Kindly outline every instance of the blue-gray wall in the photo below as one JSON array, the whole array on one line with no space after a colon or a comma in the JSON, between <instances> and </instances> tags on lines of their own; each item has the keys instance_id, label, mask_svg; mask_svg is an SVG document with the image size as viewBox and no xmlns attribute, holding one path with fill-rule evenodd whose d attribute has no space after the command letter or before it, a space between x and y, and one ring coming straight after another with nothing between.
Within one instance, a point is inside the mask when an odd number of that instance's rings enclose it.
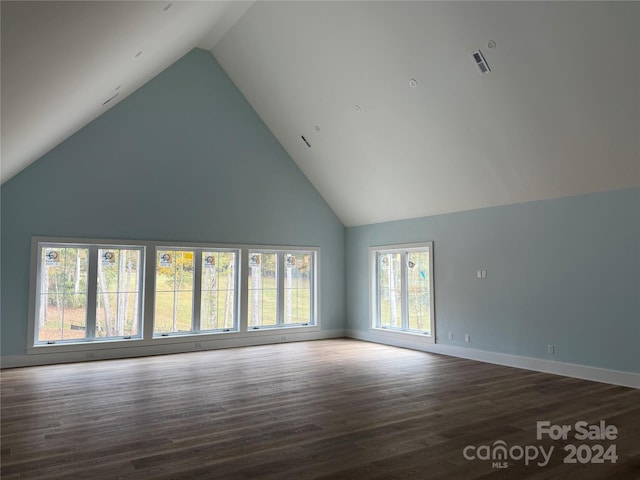
<instances>
[{"instance_id":1,"label":"blue-gray wall","mask_svg":"<svg viewBox=\"0 0 640 480\"><path fill-rule=\"evenodd\" d=\"M368 247L375 245L433 240L437 335L438 343L630 372L640 372L640 189L625 190L499 207L347 229L347 308L348 328L358 332L367 332L369 322ZM487 269L487 279L476 279L477 269ZM556 345L556 355L547 355L547 344ZM464 334L470 334L471 344L464 343ZM453 332L454 340L448 340L448 331Z\"/></svg>"},{"instance_id":2,"label":"blue-gray wall","mask_svg":"<svg viewBox=\"0 0 640 480\"><path fill-rule=\"evenodd\" d=\"M252 109L209 52L196 49L3 185L1 194L2 260L1 355L23 355L26 349L31 236L46 236L320 246L322 330L343 329L345 322L344 227Z\"/></svg>"},{"instance_id":3,"label":"blue-gray wall","mask_svg":"<svg viewBox=\"0 0 640 480\"><path fill-rule=\"evenodd\" d=\"M434 240L437 332L440 344L640 373L640 189L633 189L501 207L345 229L339 221L241 95L208 51L195 50L2 186L1 191L2 356L23 355L26 347L31 236L49 236L233 243L314 245L321 248L321 310L323 330L366 332L369 324L368 247L375 245ZM487 279L476 279L477 269L487 269ZM556 354L550 357L545 351L548 344L556 345ZM470 345L463 342L465 332L471 336Z\"/></svg>"}]
</instances>

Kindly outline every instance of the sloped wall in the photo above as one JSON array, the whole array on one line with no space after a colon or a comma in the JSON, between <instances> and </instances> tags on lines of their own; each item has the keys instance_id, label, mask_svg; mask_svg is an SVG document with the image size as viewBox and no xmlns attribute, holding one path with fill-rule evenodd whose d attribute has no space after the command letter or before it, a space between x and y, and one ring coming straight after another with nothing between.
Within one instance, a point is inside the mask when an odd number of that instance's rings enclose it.
<instances>
[{"instance_id":1,"label":"sloped wall","mask_svg":"<svg viewBox=\"0 0 640 480\"><path fill-rule=\"evenodd\" d=\"M322 330L342 332L345 320L344 227L252 109L209 52L195 49L148 83L61 144L2 186L2 328L2 356L23 355L26 347L31 236L46 236L316 246L320 246L321 300Z\"/></svg>"}]
</instances>

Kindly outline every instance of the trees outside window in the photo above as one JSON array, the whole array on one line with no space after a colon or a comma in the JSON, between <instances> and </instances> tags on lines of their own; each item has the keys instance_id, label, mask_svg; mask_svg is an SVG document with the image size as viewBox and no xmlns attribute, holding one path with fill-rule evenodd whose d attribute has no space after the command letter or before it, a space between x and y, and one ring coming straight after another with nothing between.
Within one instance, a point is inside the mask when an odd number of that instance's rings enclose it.
<instances>
[{"instance_id":1,"label":"trees outside window","mask_svg":"<svg viewBox=\"0 0 640 480\"><path fill-rule=\"evenodd\" d=\"M185 249L181 247L162 247L157 249L156 258L154 336L169 336L175 334L195 333L219 331L237 331L239 327L237 312L238 285L237 278L239 251L235 249L213 249L203 248Z\"/></svg>"},{"instance_id":2,"label":"trees outside window","mask_svg":"<svg viewBox=\"0 0 640 480\"><path fill-rule=\"evenodd\" d=\"M419 244L374 247L370 248L372 307L372 328L392 331L423 334L435 339L434 331L435 323L433 297L433 242L427 242Z\"/></svg>"},{"instance_id":3,"label":"trees outside window","mask_svg":"<svg viewBox=\"0 0 640 480\"><path fill-rule=\"evenodd\" d=\"M208 250L202 252L202 271L200 325L201 330L230 330L236 328L236 292L237 252Z\"/></svg>"},{"instance_id":4,"label":"trees outside window","mask_svg":"<svg viewBox=\"0 0 640 480\"><path fill-rule=\"evenodd\" d=\"M38 266L39 276L37 298L37 324L35 330L35 344L48 344L69 341L83 341L97 339L129 338L140 337L141 306L142 263L144 248L137 246L65 244L48 243L39 245Z\"/></svg>"},{"instance_id":5,"label":"trees outside window","mask_svg":"<svg viewBox=\"0 0 640 480\"><path fill-rule=\"evenodd\" d=\"M81 339L86 337L88 288L87 276L89 257L89 249L78 246L68 247L56 245L51 245L41 248L39 258L41 275L40 276L38 301L37 342L52 342L73 339Z\"/></svg>"},{"instance_id":6,"label":"trees outside window","mask_svg":"<svg viewBox=\"0 0 640 480\"><path fill-rule=\"evenodd\" d=\"M179 244L166 245L148 241L113 243L107 241L60 239L37 237L32 242L33 256L29 330L32 341L29 348L53 345L108 341L158 341L162 338L205 334L253 332L260 329L317 326L317 248L225 246L209 244Z\"/></svg>"},{"instance_id":7,"label":"trees outside window","mask_svg":"<svg viewBox=\"0 0 640 480\"><path fill-rule=\"evenodd\" d=\"M277 251L255 250L249 250L248 292L248 324L250 329L259 329L265 327L278 327L296 325L308 325L314 323L315 299L314 295L315 289L315 252L300 250L281 250Z\"/></svg>"}]
</instances>

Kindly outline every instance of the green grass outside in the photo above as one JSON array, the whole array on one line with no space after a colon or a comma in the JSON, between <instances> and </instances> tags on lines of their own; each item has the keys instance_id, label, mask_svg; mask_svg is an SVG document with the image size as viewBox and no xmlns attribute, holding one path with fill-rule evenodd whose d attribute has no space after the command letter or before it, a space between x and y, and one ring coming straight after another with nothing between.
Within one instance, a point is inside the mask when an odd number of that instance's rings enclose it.
<instances>
[{"instance_id":1,"label":"green grass outside","mask_svg":"<svg viewBox=\"0 0 640 480\"><path fill-rule=\"evenodd\" d=\"M80 339L85 337L86 307L65 307L62 312L55 306L49 305L47 309L47 319L43 328L39 329L39 341L67 339ZM154 333L173 332L174 295L173 288L173 277L160 275L157 278L157 289L155 297L155 318ZM291 315L288 323L294 324L310 322L310 282L305 279L299 279L293 284L296 288L291 291ZM262 319L257 325L268 326L277 324L276 315L277 297L275 277L263 277L259 306ZM217 295L217 322L213 320L201 319L201 329L215 329L230 328L232 325L222 323L224 318L227 283L227 274L219 274L217 280L217 291L203 291L203 302L206 302L209 294ZM185 281L182 291L177 292L178 306L175 332L188 332L192 330L192 283ZM129 309L125 326L125 335L137 335L137 325L133 325L133 316L134 301L133 294L129 294ZM104 310L99 308L96 321L97 329L97 336L105 336ZM115 311L116 299L115 294L111 293L111 308ZM251 308L248 308L249 325L253 326L251 315ZM60 325L60 316L63 312L64 316L63 326ZM102 305L102 297L98 295L98 305ZM253 298L252 290L249 290L249 300Z\"/></svg>"}]
</instances>

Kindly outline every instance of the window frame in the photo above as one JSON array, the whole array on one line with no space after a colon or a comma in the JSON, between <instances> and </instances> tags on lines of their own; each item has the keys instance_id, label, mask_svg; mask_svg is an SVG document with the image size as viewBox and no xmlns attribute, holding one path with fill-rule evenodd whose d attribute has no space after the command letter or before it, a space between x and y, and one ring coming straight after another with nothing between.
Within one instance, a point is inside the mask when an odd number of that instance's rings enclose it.
<instances>
[{"instance_id":1,"label":"window frame","mask_svg":"<svg viewBox=\"0 0 640 480\"><path fill-rule=\"evenodd\" d=\"M88 344L119 341L129 341L141 339L143 335L143 317L144 313L145 287L144 283L145 277L146 248L143 244L132 242L91 241L75 239L57 239L34 239L32 246L32 275L32 285L30 297L29 318L29 347L37 347L61 345ZM80 338L55 340L51 341L38 340L39 327L38 314L41 298L42 251L51 248L80 248L88 250L87 269L87 291L85 327L85 338ZM106 337L96 336L98 295L98 268L99 256L97 252L102 249L139 250L140 262L138 268L139 302L137 308L137 335L118 335Z\"/></svg>"},{"instance_id":2,"label":"window frame","mask_svg":"<svg viewBox=\"0 0 640 480\"><path fill-rule=\"evenodd\" d=\"M247 331L254 331L274 329L302 327L312 327L318 325L317 302L318 293L317 280L318 261L319 249L314 247L256 247L252 246L247 251L247 256L250 257L252 253L269 254L276 254L276 321L276 325L248 325L249 318L248 311L250 309L249 290L247 286L247 298L243 305L247 312L246 318L247 324ZM310 303L309 322L291 323L284 323L285 309L285 286L286 270L285 259L288 254L309 254L311 257L311 268L312 272L309 276ZM251 266L247 262L247 272L249 274ZM248 283L248 276L242 279Z\"/></svg>"},{"instance_id":3,"label":"window frame","mask_svg":"<svg viewBox=\"0 0 640 480\"><path fill-rule=\"evenodd\" d=\"M200 293L198 296L197 305L194 301L194 319L193 321L198 333L208 334L209 333L223 333L236 332L240 331L241 317L240 301L241 295L241 269L242 248L216 247L207 246L198 248L198 261L196 264L196 269L197 281L194 276L194 291L197 286ZM214 329L202 329L202 299L203 295L202 282L203 273L206 267L203 266L203 255L210 252L227 253L234 253L233 274L233 304L232 308L233 318L233 326Z\"/></svg>"},{"instance_id":4,"label":"window frame","mask_svg":"<svg viewBox=\"0 0 640 480\"><path fill-rule=\"evenodd\" d=\"M152 319L153 329L153 338L155 339L179 336L188 336L204 334L240 332L240 307L239 303L240 293L241 251L241 247L199 246L172 243L154 246L154 290L153 305L154 311ZM191 330L170 332L156 333L155 328L155 312L157 288L155 272L157 263L158 251L191 251L193 255L193 277L191 297ZM234 263L234 275L233 326L229 328L213 329L201 329L202 301L202 274L203 270L202 259L203 252L220 252L231 252L235 254Z\"/></svg>"},{"instance_id":5,"label":"window frame","mask_svg":"<svg viewBox=\"0 0 640 480\"><path fill-rule=\"evenodd\" d=\"M59 353L132 347L145 348L164 344L213 341L222 336L230 339L264 335L273 335L275 330L286 331L293 334L320 331L320 248L316 246L263 245L152 241L145 240L101 239L70 237L56 237L34 236L31 240L31 254L28 325L27 354ZM104 247L123 248L142 248L140 271L141 277L139 287L140 305L138 335L132 338L115 337L73 340L51 344L36 342L37 309L41 277L39 253L43 244L56 244L62 247L80 247L89 246L97 250ZM156 251L161 248L197 251L195 257L201 257L200 252L230 250L236 251L236 263L234 301L236 329L202 330L176 333L165 336L154 335L156 277ZM248 250L263 250L293 253L307 252L312 254L313 262L311 319L308 324L288 324L265 327L255 330L247 327L247 279L244 272L248 267ZM200 264L200 270L194 273L194 296L199 298L202 272ZM97 284L97 267L93 274L96 278L93 285ZM95 358L92 353L87 353L87 358ZM203 344L195 343L196 350ZM197 308L194 301L194 316ZM199 305L196 314L200 315ZM280 340L287 339L282 335ZM87 272L88 277L93 273Z\"/></svg>"},{"instance_id":6,"label":"window frame","mask_svg":"<svg viewBox=\"0 0 640 480\"><path fill-rule=\"evenodd\" d=\"M403 336L410 335L420 337L431 343L435 343L436 336L435 296L433 240L423 242L400 244L371 246L369 250L370 290L370 328L378 334L394 336L398 335ZM430 331L413 330L408 327L408 271L406 255L410 252L418 252L421 251L429 251L429 293ZM401 293L401 327L390 327L381 325L380 312L380 302L378 285L379 275L379 269L378 254L401 253L401 273L400 277L401 283L400 287Z\"/></svg>"}]
</instances>

